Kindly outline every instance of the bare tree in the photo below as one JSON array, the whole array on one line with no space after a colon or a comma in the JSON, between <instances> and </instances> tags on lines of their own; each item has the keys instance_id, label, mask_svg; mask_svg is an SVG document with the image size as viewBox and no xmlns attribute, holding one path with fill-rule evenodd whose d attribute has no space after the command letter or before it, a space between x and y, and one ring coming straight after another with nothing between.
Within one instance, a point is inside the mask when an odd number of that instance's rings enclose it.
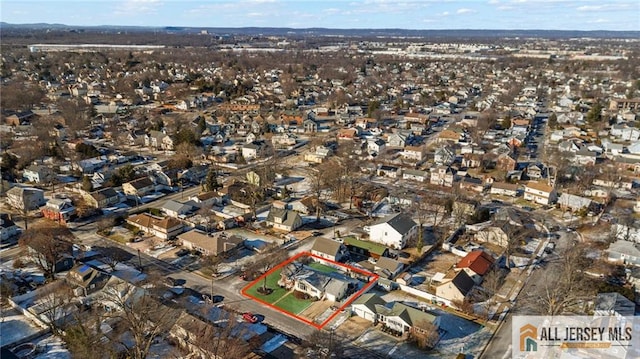
<instances>
[{"instance_id":1,"label":"bare tree","mask_svg":"<svg viewBox=\"0 0 640 359\"><path fill-rule=\"evenodd\" d=\"M35 301L38 303L37 306L41 318L45 319L46 323L54 333L59 333L65 326L75 308L71 303L73 296L71 288L63 281L56 281L47 285L37 292Z\"/></svg>"},{"instance_id":2,"label":"bare tree","mask_svg":"<svg viewBox=\"0 0 640 359\"><path fill-rule=\"evenodd\" d=\"M103 253L102 261L110 267L113 272L117 265L126 261L130 259L132 256L131 254L125 251L118 248L109 248L107 253Z\"/></svg>"},{"instance_id":3,"label":"bare tree","mask_svg":"<svg viewBox=\"0 0 640 359\"><path fill-rule=\"evenodd\" d=\"M344 356L345 344L340 336L335 334L334 331L329 329L330 330L319 330L312 333L303 343L303 347L310 349L309 357L321 359L337 358L341 358Z\"/></svg>"},{"instance_id":4,"label":"bare tree","mask_svg":"<svg viewBox=\"0 0 640 359\"><path fill-rule=\"evenodd\" d=\"M66 323L63 330L63 336L65 344L73 357L82 358L94 357L95 358L112 358L118 356L118 352L114 346L110 343L107 336L101 331L101 327L106 319L102 310L97 308L89 308L89 309L75 313L72 322Z\"/></svg>"},{"instance_id":5,"label":"bare tree","mask_svg":"<svg viewBox=\"0 0 640 359\"><path fill-rule=\"evenodd\" d=\"M146 290L123 283L121 285L108 287L103 290L104 295L102 299L112 310L105 314L105 319L113 323L115 328L109 336L111 343L125 352L127 357L135 359L143 359L147 357L151 346L158 337L165 336L174 325L182 311L165 306L152 297ZM129 336L133 341L133 346L126 342Z\"/></svg>"},{"instance_id":6,"label":"bare tree","mask_svg":"<svg viewBox=\"0 0 640 359\"><path fill-rule=\"evenodd\" d=\"M560 260L556 263L557 269L553 271L546 271L555 275L547 275L542 284L542 288L538 288L536 293L528 296L523 305L533 313L541 315L546 315L579 314L583 312L579 305L585 301L594 297L594 288L584 285L586 279L584 270L588 265L585 248L581 246L574 246L568 248L559 255Z\"/></svg>"},{"instance_id":7,"label":"bare tree","mask_svg":"<svg viewBox=\"0 0 640 359\"><path fill-rule=\"evenodd\" d=\"M172 330L172 336L177 339L184 351L189 352L189 357L198 358L219 358L238 359L243 358L257 347L258 342L252 339L246 341L242 339L246 329L237 322L233 313L222 310L218 316L217 321L224 324L219 325L211 324L199 319L195 316L184 314L180 317L176 324L176 330ZM201 313L200 317L206 317L207 313Z\"/></svg>"},{"instance_id":8,"label":"bare tree","mask_svg":"<svg viewBox=\"0 0 640 359\"><path fill-rule=\"evenodd\" d=\"M54 222L47 221L42 224L27 229L21 237L19 243L22 247L27 248L31 254L31 258L36 266L43 271L45 275L48 279L52 279L60 261L72 254L72 244L70 240L72 237L68 229Z\"/></svg>"}]
</instances>

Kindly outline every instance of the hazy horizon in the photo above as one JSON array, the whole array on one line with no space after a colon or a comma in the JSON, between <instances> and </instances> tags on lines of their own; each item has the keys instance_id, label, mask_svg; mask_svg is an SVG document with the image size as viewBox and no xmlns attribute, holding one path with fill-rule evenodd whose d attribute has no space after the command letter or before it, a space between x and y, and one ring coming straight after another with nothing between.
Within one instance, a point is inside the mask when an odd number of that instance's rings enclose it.
<instances>
[{"instance_id":1,"label":"hazy horizon","mask_svg":"<svg viewBox=\"0 0 640 359\"><path fill-rule=\"evenodd\" d=\"M240 0L236 1L218 0L185 1L163 0L81 1L74 0L60 1L9 1L0 2L1 21L11 24L60 24L70 26L114 26L236 28L256 27L301 29L316 28L353 30L364 29L451 30L555 30L578 31L640 31L640 2L621 0L608 1L536 0L409 0L405 1L379 0L327 1L257 0Z\"/></svg>"}]
</instances>

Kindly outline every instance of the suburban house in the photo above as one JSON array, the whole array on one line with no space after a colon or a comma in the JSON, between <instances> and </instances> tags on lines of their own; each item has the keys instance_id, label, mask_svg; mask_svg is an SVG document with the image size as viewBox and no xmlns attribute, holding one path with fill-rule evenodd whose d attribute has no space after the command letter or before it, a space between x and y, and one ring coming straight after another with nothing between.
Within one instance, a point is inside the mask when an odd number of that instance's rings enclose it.
<instances>
[{"instance_id":1,"label":"suburban house","mask_svg":"<svg viewBox=\"0 0 640 359\"><path fill-rule=\"evenodd\" d=\"M622 240L618 240L610 244L608 251L608 260L612 262L628 265L640 266L640 244L629 241Z\"/></svg>"},{"instance_id":2,"label":"suburban house","mask_svg":"<svg viewBox=\"0 0 640 359\"><path fill-rule=\"evenodd\" d=\"M586 148L582 148L575 153L572 161L583 166L594 166L597 161L597 153L593 151L590 151Z\"/></svg>"},{"instance_id":3,"label":"suburban house","mask_svg":"<svg viewBox=\"0 0 640 359\"><path fill-rule=\"evenodd\" d=\"M554 203L557 197L555 188L551 186L545 182L541 181L531 181L525 184L524 199L530 201L543 205L548 205Z\"/></svg>"},{"instance_id":4,"label":"suburban house","mask_svg":"<svg viewBox=\"0 0 640 359\"><path fill-rule=\"evenodd\" d=\"M403 134L399 133L393 133L388 136L387 141L387 147L392 148L398 148L402 149L405 147L407 140L407 136Z\"/></svg>"},{"instance_id":5,"label":"suburban house","mask_svg":"<svg viewBox=\"0 0 640 359\"><path fill-rule=\"evenodd\" d=\"M566 193L562 193L559 197L557 203L562 210L575 212L583 210L587 210L591 207L592 203L591 199L579 196Z\"/></svg>"},{"instance_id":6,"label":"suburban house","mask_svg":"<svg viewBox=\"0 0 640 359\"><path fill-rule=\"evenodd\" d=\"M468 275L466 271L464 270L457 272L453 278L443 283L436 287L436 295L440 297L444 298L453 302L463 302L466 297L473 288L475 284L472 278Z\"/></svg>"},{"instance_id":7,"label":"suburban house","mask_svg":"<svg viewBox=\"0 0 640 359\"><path fill-rule=\"evenodd\" d=\"M319 206L322 207L321 203L318 200L316 196L307 196L300 199L289 203L289 209L291 209L302 214L308 215L311 214L315 214Z\"/></svg>"},{"instance_id":8,"label":"suburban house","mask_svg":"<svg viewBox=\"0 0 640 359\"><path fill-rule=\"evenodd\" d=\"M406 180L411 180L420 182L424 182L430 179L430 175L427 171L409 169L405 169L404 171L403 169L403 176L402 178Z\"/></svg>"},{"instance_id":9,"label":"suburban house","mask_svg":"<svg viewBox=\"0 0 640 359\"><path fill-rule=\"evenodd\" d=\"M636 304L619 293L615 292L608 293L601 293L597 294L594 307L594 316L606 316L629 317L635 316L635 310Z\"/></svg>"},{"instance_id":10,"label":"suburban house","mask_svg":"<svg viewBox=\"0 0 640 359\"><path fill-rule=\"evenodd\" d=\"M640 243L640 220L635 220L631 221L625 221L625 223L615 223L612 227L617 239Z\"/></svg>"},{"instance_id":11,"label":"suburban house","mask_svg":"<svg viewBox=\"0 0 640 359\"><path fill-rule=\"evenodd\" d=\"M318 271L310 267L298 262L293 262L282 268L278 284L286 289L301 292L319 300L340 301L346 296L350 289L354 289L357 284L357 280L351 280L344 276L336 272L327 273Z\"/></svg>"},{"instance_id":12,"label":"suburban house","mask_svg":"<svg viewBox=\"0 0 640 359\"><path fill-rule=\"evenodd\" d=\"M262 147L254 142L246 144L241 147L241 153L242 157L246 160L251 160L257 158L259 153Z\"/></svg>"},{"instance_id":13,"label":"suburban house","mask_svg":"<svg viewBox=\"0 0 640 359\"><path fill-rule=\"evenodd\" d=\"M383 177L393 178L393 179L397 178L400 172L400 170L398 167L385 165L380 165L377 169L377 175Z\"/></svg>"},{"instance_id":14,"label":"suburban house","mask_svg":"<svg viewBox=\"0 0 640 359\"><path fill-rule=\"evenodd\" d=\"M67 199L51 198L47 203L42 209L42 213L44 217L56 221L65 222L70 220L76 213L76 209L73 205L71 199Z\"/></svg>"},{"instance_id":15,"label":"suburban house","mask_svg":"<svg viewBox=\"0 0 640 359\"><path fill-rule=\"evenodd\" d=\"M181 233L183 230L184 226L182 222L174 218L169 217L161 218L145 213L141 213L127 218L126 222L145 232L165 240L170 239Z\"/></svg>"},{"instance_id":16,"label":"suburban house","mask_svg":"<svg viewBox=\"0 0 640 359\"><path fill-rule=\"evenodd\" d=\"M397 249L401 249L405 247L408 241L416 237L418 230L418 225L407 215L403 213L396 213L388 216L371 225L370 228L370 240Z\"/></svg>"},{"instance_id":17,"label":"suburban house","mask_svg":"<svg viewBox=\"0 0 640 359\"><path fill-rule=\"evenodd\" d=\"M13 187L6 192L7 197L7 201L10 206L19 210L24 210L28 211L36 209L40 207L45 204L44 191L35 188Z\"/></svg>"},{"instance_id":18,"label":"suburban house","mask_svg":"<svg viewBox=\"0 0 640 359\"><path fill-rule=\"evenodd\" d=\"M456 265L456 269L465 271L474 282L475 284L479 284L483 281L483 276L488 273L494 262L494 258L489 254L481 250L474 250L461 259Z\"/></svg>"},{"instance_id":19,"label":"suburban house","mask_svg":"<svg viewBox=\"0 0 640 359\"><path fill-rule=\"evenodd\" d=\"M348 253L347 249L344 244L334 240L328 238L322 237L318 237L314 242L311 252L313 255L330 260L338 262L344 258Z\"/></svg>"},{"instance_id":20,"label":"suburban house","mask_svg":"<svg viewBox=\"0 0 640 359\"><path fill-rule=\"evenodd\" d=\"M302 226L302 219L299 213L295 211L291 210L283 209L272 207L270 210L265 222L269 225L276 229L287 231L293 231Z\"/></svg>"},{"instance_id":21,"label":"suburban house","mask_svg":"<svg viewBox=\"0 0 640 359\"><path fill-rule=\"evenodd\" d=\"M494 182L491 186L490 194L494 194L512 197L516 197L518 192L518 185L504 182Z\"/></svg>"},{"instance_id":22,"label":"suburban house","mask_svg":"<svg viewBox=\"0 0 640 359\"><path fill-rule=\"evenodd\" d=\"M144 137L144 146L148 147L170 151L174 149L173 141L170 136L168 136L165 132L152 130Z\"/></svg>"},{"instance_id":23,"label":"suburban house","mask_svg":"<svg viewBox=\"0 0 640 359\"><path fill-rule=\"evenodd\" d=\"M382 323L388 327L404 334L414 331L418 332L422 332L429 329L429 327L423 327L424 323L426 323L438 328L440 324L440 317L431 312L427 312L411 307L399 302L395 302L391 307L385 306L376 306L377 312L378 322Z\"/></svg>"},{"instance_id":24,"label":"suburban house","mask_svg":"<svg viewBox=\"0 0 640 359\"><path fill-rule=\"evenodd\" d=\"M56 273L68 270L72 268L74 264L73 251L73 245L71 242L58 238L51 239L57 243L53 245L56 249L56 253L54 257L49 253L41 253L35 248L28 246L28 255L34 258L32 260L45 264L54 273ZM53 248L50 246L46 246L43 250L47 248Z\"/></svg>"},{"instance_id":25,"label":"suburban house","mask_svg":"<svg viewBox=\"0 0 640 359\"><path fill-rule=\"evenodd\" d=\"M448 187L453 187L454 178L454 174L453 170L449 167L443 166L439 166L430 168L430 184Z\"/></svg>"},{"instance_id":26,"label":"suburban house","mask_svg":"<svg viewBox=\"0 0 640 359\"><path fill-rule=\"evenodd\" d=\"M112 187L107 187L88 193L82 195L86 203L95 208L106 208L120 203L120 197L116 191Z\"/></svg>"},{"instance_id":27,"label":"suburban house","mask_svg":"<svg viewBox=\"0 0 640 359\"><path fill-rule=\"evenodd\" d=\"M106 274L85 264L80 264L71 269L66 275L65 279L70 286L74 287L74 294L81 296L86 296L98 291L104 287L110 277Z\"/></svg>"},{"instance_id":28,"label":"suburban house","mask_svg":"<svg viewBox=\"0 0 640 359\"><path fill-rule=\"evenodd\" d=\"M27 182L40 183L48 183L53 179L55 174L51 170L51 169L45 166L39 165L32 165L28 167L23 171L23 177Z\"/></svg>"},{"instance_id":29,"label":"suburban house","mask_svg":"<svg viewBox=\"0 0 640 359\"><path fill-rule=\"evenodd\" d=\"M388 303L376 294L372 293L365 293L352 303L351 308L353 314L375 323L382 323L387 326L402 333L414 331L421 331L421 323L429 323L437 328L440 324L440 317L430 312L426 312L406 305L400 302Z\"/></svg>"},{"instance_id":30,"label":"suburban house","mask_svg":"<svg viewBox=\"0 0 640 359\"><path fill-rule=\"evenodd\" d=\"M414 162L420 162L425 159L425 155L426 149L424 146L420 145L421 146L406 146L402 152L400 152L400 155L403 159Z\"/></svg>"},{"instance_id":31,"label":"suburban house","mask_svg":"<svg viewBox=\"0 0 640 359\"><path fill-rule=\"evenodd\" d=\"M175 218L182 218L186 215L193 212L197 208L187 202L188 203L183 203L173 200L169 200L164 203L161 209L166 215Z\"/></svg>"},{"instance_id":32,"label":"suburban house","mask_svg":"<svg viewBox=\"0 0 640 359\"><path fill-rule=\"evenodd\" d=\"M0 213L0 240L4 241L20 233L20 229L12 220L9 215L5 213Z\"/></svg>"},{"instance_id":33,"label":"suburban house","mask_svg":"<svg viewBox=\"0 0 640 359\"><path fill-rule=\"evenodd\" d=\"M473 192L482 193L484 190L484 183L482 179L473 177L465 176L460 179L459 185L460 189Z\"/></svg>"},{"instance_id":34,"label":"suburban house","mask_svg":"<svg viewBox=\"0 0 640 359\"><path fill-rule=\"evenodd\" d=\"M382 256L376 262L374 266L374 271L382 277L388 279L393 279L397 276L403 271L404 267L403 263L391 258Z\"/></svg>"},{"instance_id":35,"label":"suburban house","mask_svg":"<svg viewBox=\"0 0 640 359\"><path fill-rule=\"evenodd\" d=\"M367 149L369 153L382 153L386 147L386 145L385 141L379 138L377 139L372 139L368 141L367 142Z\"/></svg>"},{"instance_id":36,"label":"suburban house","mask_svg":"<svg viewBox=\"0 0 640 359\"><path fill-rule=\"evenodd\" d=\"M389 257L389 248L383 245L371 242L360 240L354 237L345 237L344 240L344 244L347 248L349 252L358 255L363 256L367 258L373 258L377 260L382 257Z\"/></svg>"},{"instance_id":37,"label":"suburban house","mask_svg":"<svg viewBox=\"0 0 640 359\"><path fill-rule=\"evenodd\" d=\"M374 293L365 293L358 298L352 303L351 307L352 313L364 319L368 320L372 322L377 323L378 319L376 306L384 306L388 303L378 295Z\"/></svg>"},{"instance_id":38,"label":"suburban house","mask_svg":"<svg viewBox=\"0 0 640 359\"><path fill-rule=\"evenodd\" d=\"M123 192L128 196L136 197L140 198L150 193L155 191L155 186L151 179L147 177L144 177L125 183L122 186Z\"/></svg>"},{"instance_id":39,"label":"suburban house","mask_svg":"<svg viewBox=\"0 0 640 359\"><path fill-rule=\"evenodd\" d=\"M332 150L328 147L322 146L316 146L314 150L306 152L304 155L304 161L312 163L321 163L332 154Z\"/></svg>"},{"instance_id":40,"label":"suburban house","mask_svg":"<svg viewBox=\"0 0 640 359\"><path fill-rule=\"evenodd\" d=\"M456 155L454 150L448 146L444 146L439 148L435 151L434 157L435 164L447 166L452 164L456 160Z\"/></svg>"},{"instance_id":41,"label":"suburban house","mask_svg":"<svg viewBox=\"0 0 640 359\"><path fill-rule=\"evenodd\" d=\"M210 255L217 256L224 253L228 253L244 246L244 239L235 235L229 235L225 232L219 232L212 235L208 235L204 232L197 230L192 230L176 236L183 247L200 252L202 255L206 256Z\"/></svg>"}]
</instances>

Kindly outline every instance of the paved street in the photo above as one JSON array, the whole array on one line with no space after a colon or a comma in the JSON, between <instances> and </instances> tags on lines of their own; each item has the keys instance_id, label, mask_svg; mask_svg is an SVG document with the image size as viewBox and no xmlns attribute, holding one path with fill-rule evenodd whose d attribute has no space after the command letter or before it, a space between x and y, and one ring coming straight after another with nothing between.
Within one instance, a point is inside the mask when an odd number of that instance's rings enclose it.
<instances>
[{"instance_id":1,"label":"paved street","mask_svg":"<svg viewBox=\"0 0 640 359\"><path fill-rule=\"evenodd\" d=\"M185 281L185 286L199 292L209 294L213 284L213 294L225 297L223 303L231 308L240 312L248 311L265 316L265 323L286 333L299 337L305 337L313 333L316 329L259 303L248 299L240 294L240 290L249 283L242 280L235 275L213 281L194 272L179 268L165 261L155 258L141 252L139 258L137 250L113 241L106 239L95 234L96 227L95 222L76 229L74 233L78 239L79 244L89 245L95 248L103 248L116 247L127 251L132 257L125 263L133 267L138 267L138 260L146 271L155 270L163 277L169 276Z\"/></svg>"},{"instance_id":2,"label":"paved street","mask_svg":"<svg viewBox=\"0 0 640 359\"><path fill-rule=\"evenodd\" d=\"M550 275L554 275L560 265L556 253L561 253L571 246L574 240L578 239L578 232L571 232L559 231L560 237L556 241L557 246L553 254L548 257L547 264L533 271L526 280L518 298L525 296L531 295L544 287L545 282ZM532 315L527 308L523 308L516 302L515 306L508 314L494 336L489 343L481 358L491 359L496 358L511 358L512 329L512 315ZM550 222L547 217L547 222Z\"/></svg>"}]
</instances>

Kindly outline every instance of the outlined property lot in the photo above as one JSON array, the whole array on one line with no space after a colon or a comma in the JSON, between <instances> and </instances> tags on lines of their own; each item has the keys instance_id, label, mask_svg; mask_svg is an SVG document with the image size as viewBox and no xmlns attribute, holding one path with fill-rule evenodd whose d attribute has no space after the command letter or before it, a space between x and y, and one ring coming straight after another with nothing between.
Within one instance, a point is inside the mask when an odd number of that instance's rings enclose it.
<instances>
[{"instance_id":1,"label":"outlined property lot","mask_svg":"<svg viewBox=\"0 0 640 359\"><path fill-rule=\"evenodd\" d=\"M307 252L303 252L281 263L249 284L241 291L243 295L249 298L316 328L321 329L328 324L348 307L351 303L375 284L379 276L373 273L341 263L322 258ZM336 302L325 299L307 298L299 295L295 290L283 288L279 283L283 271L292 263L302 266L301 262L310 259L309 263L304 265L305 269L321 275L350 278L354 282L359 283L355 291L342 300ZM259 289L265 286L269 290L263 293Z\"/></svg>"}]
</instances>

